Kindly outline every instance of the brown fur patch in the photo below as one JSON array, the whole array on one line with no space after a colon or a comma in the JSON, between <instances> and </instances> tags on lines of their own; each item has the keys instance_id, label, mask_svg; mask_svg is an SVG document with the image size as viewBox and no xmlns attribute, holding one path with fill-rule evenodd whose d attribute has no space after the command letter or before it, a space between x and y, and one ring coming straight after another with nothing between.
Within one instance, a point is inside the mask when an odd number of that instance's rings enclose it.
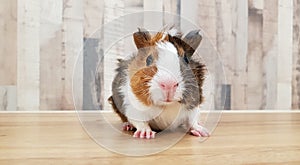
<instances>
[{"instance_id":1,"label":"brown fur patch","mask_svg":"<svg viewBox=\"0 0 300 165\"><path fill-rule=\"evenodd\" d=\"M150 100L149 88L148 84L152 79L154 75L155 75L157 71L157 67L156 66L153 66L149 67L143 68L136 72L131 79L130 84L131 87L133 92L140 101L147 106L150 106L152 103L151 98Z\"/></svg>"},{"instance_id":2,"label":"brown fur patch","mask_svg":"<svg viewBox=\"0 0 300 165\"><path fill-rule=\"evenodd\" d=\"M136 46L138 49L148 47L155 46L156 43L160 41L168 41L169 39L168 35L167 34L163 40L164 34L165 33L164 31L158 32L154 35L151 36L149 32L147 31L142 31L138 30L140 31L134 33L133 36L134 41Z\"/></svg>"},{"instance_id":3,"label":"brown fur patch","mask_svg":"<svg viewBox=\"0 0 300 165\"><path fill-rule=\"evenodd\" d=\"M158 42L161 41L164 34L164 32L157 32L159 33L155 33L157 34L155 35L151 38L150 45L153 46ZM168 40L168 37L165 37L163 40L163 41Z\"/></svg>"},{"instance_id":4,"label":"brown fur patch","mask_svg":"<svg viewBox=\"0 0 300 165\"><path fill-rule=\"evenodd\" d=\"M206 75L207 70L204 64L200 63L201 62L196 62L192 60L191 60L189 64L195 76L197 83L198 83L200 99L200 103L203 103L204 100L203 93L202 89L205 78L205 73Z\"/></svg>"},{"instance_id":5,"label":"brown fur patch","mask_svg":"<svg viewBox=\"0 0 300 165\"><path fill-rule=\"evenodd\" d=\"M158 53L155 47L148 47L146 48L140 49L139 48L138 53L134 60L130 63L128 67L129 73L129 78L131 79L134 74L141 69L145 67L146 67L146 60L149 55L152 55L154 61L153 64L153 66L158 59Z\"/></svg>"},{"instance_id":6,"label":"brown fur patch","mask_svg":"<svg viewBox=\"0 0 300 165\"><path fill-rule=\"evenodd\" d=\"M142 29L139 29L139 31L134 33L133 36L133 38L137 48L139 49L142 48L149 46L150 46L151 36L149 32Z\"/></svg>"}]
</instances>

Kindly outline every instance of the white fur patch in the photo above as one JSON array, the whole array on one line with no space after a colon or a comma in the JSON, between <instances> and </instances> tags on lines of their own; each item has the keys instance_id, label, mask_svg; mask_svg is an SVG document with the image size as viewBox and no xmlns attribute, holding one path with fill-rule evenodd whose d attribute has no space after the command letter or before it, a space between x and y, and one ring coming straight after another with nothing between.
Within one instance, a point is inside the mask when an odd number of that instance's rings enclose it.
<instances>
[{"instance_id":1,"label":"white fur patch","mask_svg":"<svg viewBox=\"0 0 300 165\"><path fill-rule=\"evenodd\" d=\"M188 118L182 113L186 110L183 110L181 105L177 102L174 103L166 106L165 106L161 114L156 118L149 123L152 128L156 129L163 130L167 128L174 129L178 127L180 125L184 123L184 121Z\"/></svg>"},{"instance_id":2,"label":"white fur patch","mask_svg":"<svg viewBox=\"0 0 300 165\"><path fill-rule=\"evenodd\" d=\"M197 125L200 117L200 114L199 107L197 107L192 110L186 110L183 105L177 102L174 103L166 106L160 115L149 123L152 129L153 128L163 130L168 128L172 130L177 128L181 125L185 125L187 128L191 128Z\"/></svg>"},{"instance_id":3,"label":"white fur patch","mask_svg":"<svg viewBox=\"0 0 300 165\"><path fill-rule=\"evenodd\" d=\"M183 79L181 74L180 65L180 60L177 53L177 50L174 45L169 42L159 42L158 44L157 42L158 54L158 59L156 65L158 70L149 84L150 86L149 90L151 95L151 99L153 100L154 104L161 104L162 101L166 99L160 87L159 86L159 82L170 81L178 82L179 84L178 88L177 88L175 93L174 100L180 101L182 97L182 92L185 84L181 83Z\"/></svg>"},{"instance_id":4,"label":"white fur patch","mask_svg":"<svg viewBox=\"0 0 300 165\"><path fill-rule=\"evenodd\" d=\"M181 75L180 70L180 61L178 57L178 53L177 50L174 45L169 42L159 42L158 44L157 42L158 52L158 59L156 64L158 69L158 72L163 70L174 76L179 76Z\"/></svg>"}]
</instances>

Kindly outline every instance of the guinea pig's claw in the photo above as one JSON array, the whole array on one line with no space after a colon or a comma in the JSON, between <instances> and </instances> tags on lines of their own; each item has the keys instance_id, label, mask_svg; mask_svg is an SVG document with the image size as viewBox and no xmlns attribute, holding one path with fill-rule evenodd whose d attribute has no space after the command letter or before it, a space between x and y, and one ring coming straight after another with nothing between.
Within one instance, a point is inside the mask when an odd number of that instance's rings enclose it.
<instances>
[{"instance_id":1,"label":"guinea pig's claw","mask_svg":"<svg viewBox=\"0 0 300 165\"><path fill-rule=\"evenodd\" d=\"M148 130L142 129L143 130L139 130L135 131L134 135L132 136L136 138L147 139L151 139L155 138L156 131L155 133L154 131L147 129Z\"/></svg>"}]
</instances>

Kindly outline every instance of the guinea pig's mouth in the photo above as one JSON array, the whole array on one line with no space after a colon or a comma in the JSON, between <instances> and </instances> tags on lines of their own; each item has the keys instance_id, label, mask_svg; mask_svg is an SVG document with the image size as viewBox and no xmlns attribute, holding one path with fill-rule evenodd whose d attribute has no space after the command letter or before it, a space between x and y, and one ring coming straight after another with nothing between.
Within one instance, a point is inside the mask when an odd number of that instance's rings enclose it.
<instances>
[{"instance_id":1,"label":"guinea pig's mouth","mask_svg":"<svg viewBox=\"0 0 300 165\"><path fill-rule=\"evenodd\" d=\"M164 104L171 104L177 102L181 103L181 99L166 99L164 100L163 100L158 101Z\"/></svg>"}]
</instances>

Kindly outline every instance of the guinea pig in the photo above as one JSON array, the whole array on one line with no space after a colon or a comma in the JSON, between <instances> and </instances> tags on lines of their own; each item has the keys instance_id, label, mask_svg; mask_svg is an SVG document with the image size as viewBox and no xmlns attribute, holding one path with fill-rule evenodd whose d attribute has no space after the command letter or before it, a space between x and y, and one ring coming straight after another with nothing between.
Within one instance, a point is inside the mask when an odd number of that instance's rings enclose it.
<instances>
[{"instance_id":1,"label":"guinea pig","mask_svg":"<svg viewBox=\"0 0 300 165\"><path fill-rule=\"evenodd\" d=\"M204 100L202 92L202 88L206 73L206 68L204 64L193 59L192 56L202 40L202 35L200 30L194 30L183 36L180 32L173 28L166 31L162 31L152 35L146 29L140 29L132 35L138 51L127 59L118 59L118 64L117 73L112 84L112 96L108 99L114 110L121 118L124 123L123 130L135 130L133 137L150 139L155 137L156 132L167 129L174 129L182 125L186 126L191 134L195 136L209 136L209 132L202 126L198 122L200 110L200 106Z\"/></svg>"}]
</instances>

